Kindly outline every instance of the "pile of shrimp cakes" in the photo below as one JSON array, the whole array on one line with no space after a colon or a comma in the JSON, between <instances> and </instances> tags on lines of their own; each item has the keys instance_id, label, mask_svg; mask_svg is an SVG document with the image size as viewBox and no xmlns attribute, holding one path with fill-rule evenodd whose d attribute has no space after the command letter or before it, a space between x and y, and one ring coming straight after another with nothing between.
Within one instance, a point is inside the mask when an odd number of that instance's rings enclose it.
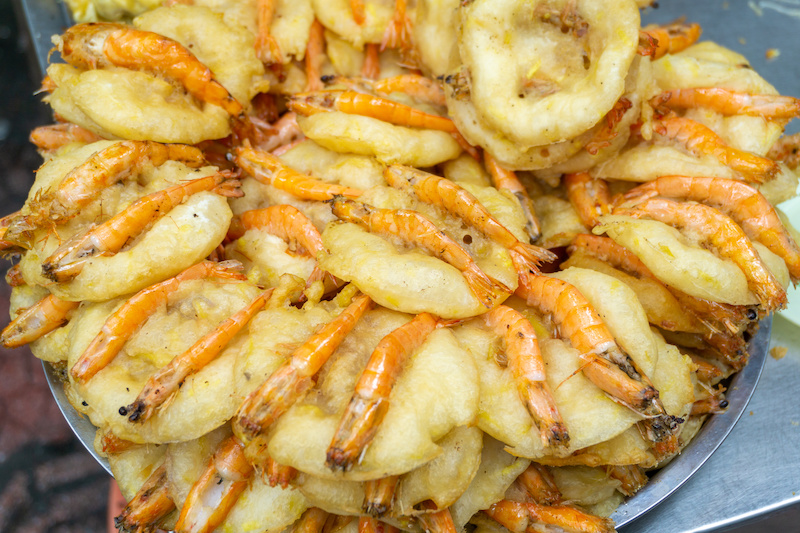
<instances>
[{"instance_id":1,"label":"pile of shrimp cakes","mask_svg":"<svg viewBox=\"0 0 800 533\"><path fill-rule=\"evenodd\" d=\"M795 196L798 138L782 135L786 122L800 114L800 100L780 95L736 53L701 39L698 24L641 28L639 9L650 2L627 0L460 0L197 1L128 14L127 22L83 22L52 38L64 61L50 65L42 88L58 122L30 134L44 159L24 207L0 220L0 248L20 258L5 276L12 288L11 323L0 336L5 347L25 346L58 371L70 403L98 428L94 446L107 460L129 504L115 522L120 531L383 531L613 531L612 512L648 482L648 473L680 454L708 416L725 411L725 380L748 364L749 339L762 319L786 306L786 287L800 278L798 236L776 205Z\"/></svg>"}]
</instances>

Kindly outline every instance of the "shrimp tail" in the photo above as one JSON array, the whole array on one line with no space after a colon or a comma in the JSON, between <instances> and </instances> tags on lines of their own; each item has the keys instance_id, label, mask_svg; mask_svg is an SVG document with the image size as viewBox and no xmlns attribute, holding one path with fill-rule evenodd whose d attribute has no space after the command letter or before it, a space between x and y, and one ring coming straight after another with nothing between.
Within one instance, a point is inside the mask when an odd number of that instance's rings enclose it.
<instances>
[{"instance_id":1,"label":"shrimp tail","mask_svg":"<svg viewBox=\"0 0 800 533\"><path fill-rule=\"evenodd\" d=\"M527 269L535 273L539 273L538 267L543 263L549 263L554 261L558 258L553 252L541 247L521 242L517 242L512 248L518 255Z\"/></svg>"},{"instance_id":2,"label":"shrimp tail","mask_svg":"<svg viewBox=\"0 0 800 533\"><path fill-rule=\"evenodd\" d=\"M129 502L120 515L114 518L114 525L122 533L139 533L156 531L159 523L176 507L170 495L166 467L163 465L154 471L142 486L133 499Z\"/></svg>"},{"instance_id":3,"label":"shrimp tail","mask_svg":"<svg viewBox=\"0 0 800 533\"><path fill-rule=\"evenodd\" d=\"M468 286L473 293L484 306L488 309L494 305L498 291L506 293L514 292L509 287L489 276L477 267L463 272L463 275Z\"/></svg>"}]
</instances>

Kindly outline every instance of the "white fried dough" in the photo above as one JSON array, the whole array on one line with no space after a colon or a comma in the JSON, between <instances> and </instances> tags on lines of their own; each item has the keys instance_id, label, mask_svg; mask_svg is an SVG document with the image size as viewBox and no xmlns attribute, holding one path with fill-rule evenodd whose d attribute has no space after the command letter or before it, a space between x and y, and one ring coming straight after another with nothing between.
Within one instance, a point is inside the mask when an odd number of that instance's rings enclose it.
<instances>
[{"instance_id":1,"label":"white fried dough","mask_svg":"<svg viewBox=\"0 0 800 533\"><path fill-rule=\"evenodd\" d=\"M507 489L514 481L530 464L528 460L512 456L504 450L504 444L488 435L484 435L479 469L469 486L450 507L450 512L457 530L461 531L472 516L480 510L487 509L493 504L502 499Z\"/></svg>"},{"instance_id":2,"label":"white fried dough","mask_svg":"<svg viewBox=\"0 0 800 533\"><path fill-rule=\"evenodd\" d=\"M652 376L658 360L659 351L652 335L646 315L634 291L621 281L602 273L586 269L572 267L549 275L573 285L589 302L607 327L617 343L633 360L639 370L648 376Z\"/></svg>"},{"instance_id":3,"label":"white fried dough","mask_svg":"<svg viewBox=\"0 0 800 533\"><path fill-rule=\"evenodd\" d=\"M634 219L630 217L619 215L600 216L601 224L592 230L597 234L605 233L619 244L631 250L661 281L693 296L718 302L736 305L752 305L758 302L748 289L746 277L734 263L719 258L711 252L688 243L678 230L658 221Z\"/></svg>"},{"instance_id":4,"label":"white fried dough","mask_svg":"<svg viewBox=\"0 0 800 533\"><path fill-rule=\"evenodd\" d=\"M641 418L631 410L612 401L580 372L581 364L578 352L559 339L550 339L540 336L539 344L545 364L547 382L552 391L557 406L570 435L570 443L562 454L568 454L596 443L607 440L622 432ZM461 345L470 352L479 370L480 380L480 404L477 422L479 428L507 445L507 451L515 456L537 459L553 452L543 447L540 435L521 399L509 368L501 368L495 360L497 336L471 323L457 328L455 332Z\"/></svg>"},{"instance_id":5,"label":"white fried dough","mask_svg":"<svg viewBox=\"0 0 800 533\"><path fill-rule=\"evenodd\" d=\"M334 473L324 465L326 452L362 367L347 362L360 359L365 362L379 339L409 319L385 309L368 313L374 317L366 323L363 318L338 350L339 358L328 363L329 372L321 378L320 395L310 395L291 409L279 419L269 442L269 455L277 462L317 476L332 479L364 480L402 474L420 466L441 454L443 449L435 443L454 428L472 423L477 412L478 400L478 376L470 358L447 329L439 329L430 334L425 342L408 360L391 393L389 410L361 462L344 474Z\"/></svg>"},{"instance_id":6,"label":"white fried dough","mask_svg":"<svg viewBox=\"0 0 800 533\"><path fill-rule=\"evenodd\" d=\"M219 107L209 104L198 107L191 97L173 85L147 73L124 69L92 70L81 72L67 65L56 64L48 67L48 74L58 87L46 100L57 114L74 123L86 128L102 137L135 140L195 144L203 140L223 138L230 134L229 117L226 111Z\"/></svg>"},{"instance_id":7,"label":"white fried dough","mask_svg":"<svg viewBox=\"0 0 800 533\"><path fill-rule=\"evenodd\" d=\"M586 49L570 32L564 33L558 25L540 20L536 10L539 6L559 11L566 2L524 2L517 0L488 1L476 0L460 9L459 53L471 76L471 99L484 122L511 140L526 147L551 144L573 138L594 126L611 108L624 91L626 76L638 46L639 11L632 0L578 1L575 6L578 16L588 24ZM555 93L538 96L535 91L524 95L524 81L532 78L545 80L556 85ZM584 61L583 51L587 53L588 65Z\"/></svg>"},{"instance_id":8,"label":"white fried dough","mask_svg":"<svg viewBox=\"0 0 800 533\"><path fill-rule=\"evenodd\" d=\"M308 117L298 117L298 123L305 135L324 147L337 152L372 156L384 164L401 164L423 168L432 166L457 157L461 152L461 148L451 135L441 131L398 126L370 117L333 111L318 113Z\"/></svg>"},{"instance_id":9,"label":"white fried dough","mask_svg":"<svg viewBox=\"0 0 800 533\"><path fill-rule=\"evenodd\" d=\"M231 417L238 406L234 385L234 368L246 331L238 335L213 361L186 379L171 403L161 408L153 417L142 423L131 423L118 410L134 401L151 375L190 347L203 336L250 302L258 292L257 287L245 282L224 283L214 280L197 280L183 283L169 298L169 304L158 309L125 345L113 361L83 385L73 384L79 393L118 437L135 442L167 443L194 439L219 426ZM111 301L80 308L73 319L76 323L73 329L68 363L71 368L101 328L108 317L123 301Z\"/></svg>"},{"instance_id":10,"label":"white fried dough","mask_svg":"<svg viewBox=\"0 0 800 533\"><path fill-rule=\"evenodd\" d=\"M226 24L222 16L204 7L178 4L170 7L163 7L143 14L134 19L134 26L139 29L160 34L175 40L191 51L201 62L211 70L219 83L229 91L234 98L247 108L251 99L258 93L267 90L268 86L263 65L256 57L254 46L254 36L243 28Z\"/></svg>"}]
</instances>

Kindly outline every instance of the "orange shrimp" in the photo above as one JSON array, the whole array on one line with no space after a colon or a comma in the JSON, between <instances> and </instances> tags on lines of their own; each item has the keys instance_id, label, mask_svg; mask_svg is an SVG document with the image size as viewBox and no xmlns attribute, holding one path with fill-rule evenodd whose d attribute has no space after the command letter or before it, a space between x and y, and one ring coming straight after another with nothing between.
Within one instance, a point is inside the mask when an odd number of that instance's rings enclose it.
<instances>
[{"instance_id":1,"label":"orange shrimp","mask_svg":"<svg viewBox=\"0 0 800 533\"><path fill-rule=\"evenodd\" d=\"M616 102L611 110L605 115L605 122L601 128L597 130L588 143L584 147L587 152L592 155L597 155L601 149L611 146L611 142L619 133L617 126L624 116L627 111L631 109L632 104L629 99L622 97Z\"/></svg>"},{"instance_id":2,"label":"orange shrimp","mask_svg":"<svg viewBox=\"0 0 800 533\"><path fill-rule=\"evenodd\" d=\"M134 497L114 520L114 525L120 532L127 533L151 531L155 531L162 520L175 509L175 504L172 499L169 488L168 477L165 465L162 465L151 474L141 487Z\"/></svg>"},{"instance_id":3,"label":"orange shrimp","mask_svg":"<svg viewBox=\"0 0 800 533\"><path fill-rule=\"evenodd\" d=\"M353 18L357 25L362 26L366 19L364 0L349 0L349 4L352 12Z\"/></svg>"},{"instance_id":4,"label":"orange shrimp","mask_svg":"<svg viewBox=\"0 0 800 533\"><path fill-rule=\"evenodd\" d=\"M574 507L565 505L542 505L532 502L517 502L509 500L501 500L483 512L514 533L519 533L536 530L535 526L540 524L545 526L549 525L559 527L565 530L586 533L614 533L614 526L611 520L586 513Z\"/></svg>"},{"instance_id":5,"label":"orange shrimp","mask_svg":"<svg viewBox=\"0 0 800 533\"><path fill-rule=\"evenodd\" d=\"M79 383L85 383L111 362L126 342L138 329L167 299L169 295L177 290L184 281L211 277L241 281L247 278L239 272L243 266L235 261L216 263L206 261L190 267L174 277L142 290L132 297L108 318L100 331L83 353L70 371L73 379Z\"/></svg>"},{"instance_id":6,"label":"orange shrimp","mask_svg":"<svg viewBox=\"0 0 800 533\"><path fill-rule=\"evenodd\" d=\"M665 115L672 109L698 108L699 107L711 109L724 115L736 115L743 114L761 117L767 119L790 119L800 116L800 100L789 96L752 94L721 88L686 88L665 91L650 100L650 104Z\"/></svg>"},{"instance_id":7,"label":"orange shrimp","mask_svg":"<svg viewBox=\"0 0 800 533\"><path fill-rule=\"evenodd\" d=\"M230 172L223 172L175 185L141 198L122 211L105 222L66 242L42 262L42 272L45 277L57 282L66 282L80 274L86 261L98 255L114 255L148 226L182 203L188 196L204 191L211 191L226 197L241 197L243 194L239 188L239 182Z\"/></svg>"},{"instance_id":8,"label":"orange shrimp","mask_svg":"<svg viewBox=\"0 0 800 533\"><path fill-rule=\"evenodd\" d=\"M274 15L276 4L275 0L258 0L257 5L257 13L258 31L256 37L255 45L256 55L260 61L266 65L276 64L282 63L282 54L279 46L270 32L270 27Z\"/></svg>"},{"instance_id":9,"label":"orange shrimp","mask_svg":"<svg viewBox=\"0 0 800 533\"><path fill-rule=\"evenodd\" d=\"M535 503L542 505L554 505L560 503L562 499L562 495L555 482L553 475L547 466L535 462L531 462L527 469L518 476L517 483L523 487Z\"/></svg>"},{"instance_id":10,"label":"orange shrimp","mask_svg":"<svg viewBox=\"0 0 800 533\"><path fill-rule=\"evenodd\" d=\"M486 209L475 196L448 179L439 177L411 167L392 165L386 169L384 176L389 185L408 192L412 191L421 201L439 206L454 216L480 231L496 243L518 253L526 261L528 269L535 270L541 262L549 262L555 260L555 255L547 249L521 242Z\"/></svg>"},{"instance_id":11,"label":"orange shrimp","mask_svg":"<svg viewBox=\"0 0 800 533\"><path fill-rule=\"evenodd\" d=\"M649 480L643 468L638 465L607 465L604 467L608 476L621 482L621 484L617 489L626 496L631 496L640 490Z\"/></svg>"},{"instance_id":12,"label":"orange shrimp","mask_svg":"<svg viewBox=\"0 0 800 533\"><path fill-rule=\"evenodd\" d=\"M324 28L322 24L315 18L311 26L305 55L306 81L305 91L310 92L323 90L324 86L321 80L321 70L324 59L323 55L325 52L325 43Z\"/></svg>"},{"instance_id":13,"label":"orange shrimp","mask_svg":"<svg viewBox=\"0 0 800 533\"><path fill-rule=\"evenodd\" d=\"M456 529L449 508L438 510L435 504L432 500L426 500L417 505L420 509L425 509L436 510L432 512L423 513L416 515L417 522L425 533L456 533Z\"/></svg>"},{"instance_id":14,"label":"orange shrimp","mask_svg":"<svg viewBox=\"0 0 800 533\"><path fill-rule=\"evenodd\" d=\"M569 445L569 435L560 414L545 376L545 365L540 352L537 337L533 326L521 313L507 306L501 305L483 315L484 323L496 334L502 336L506 356L520 396L539 431L543 446L563 449Z\"/></svg>"},{"instance_id":15,"label":"orange shrimp","mask_svg":"<svg viewBox=\"0 0 800 533\"><path fill-rule=\"evenodd\" d=\"M698 156L708 155L714 157L721 163L740 173L746 181L761 183L773 178L780 170L779 166L773 161L733 147L725 143L723 139L705 125L687 118L679 117L666 117L654 122L654 131L664 140L681 144L690 152Z\"/></svg>"},{"instance_id":16,"label":"orange shrimp","mask_svg":"<svg viewBox=\"0 0 800 533\"><path fill-rule=\"evenodd\" d=\"M391 510L397 485L400 477L396 475L373 480L368 480L365 484L365 495L362 504L362 511L371 516L377 518L382 516Z\"/></svg>"},{"instance_id":17,"label":"orange shrimp","mask_svg":"<svg viewBox=\"0 0 800 533\"><path fill-rule=\"evenodd\" d=\"M401 530L395 526L381 521L371 516L360 516L358 524L358 533L400 533ZM350 518L348 517L339 517L342 518Z\"/></svg>"},{"instance_id":18,"label":"orange shrimp","mask_svg":"<svg viewBox=\"0 0 800 533\"><path fill-rule=\"evenodd\" d=\"M232 223L227 236L233 240L240 238L247 230L256 228L265 230L279 237L290 244L290 248L294 250L300 247L312 256L316 258L319 253L325 250L320 233L309 219L295 207L288 205L274 205L269 207L247 211L236 217Z\"/></svg>"},{"instance_id":19,"label":"orange shrimp","mask_svg":"<svg viewBox=\"0 0 800 533\"><path fill-rule=\"evenodd\" d=\"M195 147L178 144L165 144L149 141L121 141L95 153L84 163L71 170L56 187L38 191L29 204L29 214L18 216L9 226L5 239L28 248L33 238L33 231L41 227L60 224L75 216L81 209L97 197L100 191L118 182L136 176L148 163L158 167L168 160L179 161L191 167L199 167L204 164L203 153Z\"/></svg>"},{"instance_id":20,"label":"orange shrimp","mask_svg":"<svg viewBox=\"0 0 800 533\"><path fill-rule=\"evenodd\" d=\"M248 442L276 420L314 385L313 377L338 347L360 318L372 305L372 301L367 295L360 295L338 316L331 322L325 325L292 354L284 364L277 370L256 390L246 398L237 411L234 421L234 432Z\"/></svg>"},{"instance_id":21,"label":"orange shrimp","mask_svg":"<svg viewBox=\"0 0 800 533\"><path fill-rule=\"evenodd\" d=\"M629 209L619 208L613 212L639 218L648 217L665 223L680 229L684 228L700 234L706 242L713 246L720 256L731 260L740 268L747 278L748 286L768 312L783 308L787 302L786 292L762 262L757 252L744 232L732 219L713 208L702 204L685 204L661 198L650 198Z\"/></svg>"},{"instance_id":22,"label":"orange shrimp","mask_svg":"<svg viewBox=\"0 0 800 533\"><path fill-rule=\"evenodd\" d=\"M595 310L577 288L559 279L537 275L530 275L522 271L517 295L526 300L527 304L539 310L550 318L562 337L567 338L575 349L580 352L580 357L584 364L582 371L592 382L620 403L645 416L666 416L657 391L646 376L641 373L630 358L619 346Z\"/></svg>"},{"instance_id":23,"label":"orange shrimp","mask_svg":"<svg viewBox=\"0 0 800 533\"><path fill-rule=\"evenodd\" d=\"M783 225L774 208L760 192L751 186L739 180L709 177L664 176L630 190L624 195L625 205L658 196L698 202L714 207L729 216L738 223L750 239L759 241L785 261L794 283L800 280L800 249Z\"/></svg>"},{"instance_id":24,"label":"orange shrimp","mask_svg":"<svg viewBox=\"0 0 800 533\"><path fill-rule=\"evenodd\" d=\"M54 151L70 143L84 143L86 144L102 140L102 138L93 132L75 124L69 123L62 123L45 126L41 126L34 129L30 134L29 139L38 149L46 151Z\"/></svg>"},{"instance_id":25,"label":"orange shrimp","mask_svg":"<svg viewBox=\"0 0 800 533\"><path fill-rule=\"evenodd\" d=\"M22 346L38 339L68 322L73 311L79 306L81 302L64 301L53 295L49 294L20 313L0 334L0 341L6 348L13 348Z\"/></svg>"},{"instance_id":26,"label":"orange shrimp","mask_svg":"<svg viewBox=\"0 0 800 533\"><path fill-rule=\"evenodd\" d=\"M682 306L706 326L711 333L720 333L724 329L735 335L752 320L756 318L755 313L748 313L748 309L744 306L735 306L702 299L691 296L673 287L664 285ZM570 255L579 250L612 266L640 278L648 278L658 283L662 283L639 258L630 251L607 237L598 236L587 234L578 234L567 250Z\"/></svg>"},{"instance_id":27,"label":"orange shrimp","mask_svg":"<svg viewBox=\"0 0 800 533\"><path fill-rule=\"evenodd\" d=\"M21 269L19 263L12 266L7 272L5 277L7 284L11 287L18 287L26 284L26 283L22 274Z\"/></svg>"},{"instance_id":28,"label":"orange shrimp","mask_svg":"<svg viewBox=\"0 0 800 533\"><path fill-rule=\"evenodd\" d=\"M339 424L326 454L326 465L333 470L347 471L361 459L367 447L374 437L389 407L390 394L407 358L424 343L428 335L441 324L436 317L428 313L421 313L409 322L389 333L377 345L360 376L351 399L340 420Z\"/></svg>"},{"instance_id":29,"label":"orange shrimp","mask_svg":"<svg viewBox=\"0 0 800 533\"><path fill-rule=\"evenodd\" d=\"M246 489L253 474L253 468L245 457L242 443L233 435L227 439L218 447L200 478L194 483L187 497L175 526L175 531L179 533L209 533L222 523L236 503L242 492Z\"/></svg>"},{"instance_id":30,"label":"orange shrimp","mask_svg":"<svg viewBox=\"0 0 800 533\"><path fill-rule=\"evenodd\" d=\"M427 77L415 74L405 74L379 80L372 83L372 89L376 92L386 95L396 92L401 92L421 101L435 105L444 106L446 105L445 95L440 82Z\"/></svg>"},{"instance_id":31,"label":"orange shrimp","mask_svg":"<svg viewBox=\"0 0 800 533\"><path fill-rule=\"evenodd\" d=\"M700 25L695 23L688 24L679 20L670 24L662 26L651 25L644 28L640 33L640 43L638 53L644 56L650 56L653 61L667 54L675 54L687 48L696 42L702 34L702 29Z\"/></svg>"},{"instance_id":32,"label":"orange shrimp","mask_svg":"<svg viewBox=\"0 0 800 533\"><path fill-rule=\"evenodd\" d=\"M126 25L117 23L84 23L70 27L58 41L58 49L65 61L74 66L85 70L115 66L137 70L141 70L173 80L181 84L187 92L201 101L222 107L233 117L245 119L243 106L216 79L210 69L201 62L186 48L176 41L155 33L138 30Z\"/></svg>"},{"instance_id":33,"label":"orange shrimp","mask_svg":"<svg viewBox=\"0 0 800 533\"><path fill-rule=\"evenodd\" d=\"M486 169L489 173L494 187L500 190L506 190L512 193L518 200L525 216L526 222L525 228L531 245L541 237L541 226L535 211L534 203L529 196L527 191L517 177L515 172L510 170L504 169L489 152L484 151L483 156Z\"/></svg>"},{"instance_id":34,"label":"orange shrimp","mask_svg":"<svg viewBox=\"0 0 800 533\"><path fill-rule=\"evenodd\" d=\"M333 213L340 219L357 224L372 232L398 237L407 243L424 249L433 255L460 270L472 292L485 307L491 308L501 292L507 293L511 290L500 282L492 278L482 271L467 252L437 228L435 224L418 212L410 210L398 210L380 209L340 197L335 197L333 201Z\"/></svg>"},{"instance_id":35,"label":"orange shrimp","mask_svg":"<svg viewBox=\"0 0 800 533\"><path fill-rule=\"evenodd\" d=\"M304 512L291 529L292 533L321 533L327 521L331 515L327 512L317 507L310 507Z\"/></svg>"},{"instance_id":36,"label":"orange shrimp","mask_svg":"<svg viewBox=\"0 0 800 533\"><path fill-rule=\"evenodd\" d=\"M256 296L249 304L221 323L212 331L204 336L182 354L174 358L167 364L151 376L134 402L120 409L119 414L127 417L129 421L142 423L151 418L158 408L167 408L188 376L197 372L214 360L233 338L249 321L252 317L266 306L275 289L269 289Z\"/></svg>"},{"instance_id":37,"label":"orange shrimp","mask_svg":"<svg viewBox=\"0 0 800 533\"><path fill-rule=\"evenodd\" d=\"M608 184L605 180L592 178L587 171L564 175L563 182L566 189L567 197L583 223L588 228L592 228L599 224L598 217L611 212L611 197Z\"/></svg>"},{"instance_id":38,"label":"orange shrimp","mask_svg":"<svg viewBox=\"0 0 800 533\"><path fill-rule=\"evenodd\" d=\"M277 156L245 146L236 149L236 163L247 173L263 183L271 185L300 199L305 200L325 201L339 195L351 198L358 198L364 191L322 181L300 173L288 167Z\"/></svg>"},{"instance_id":39,"label":"orange shrimp","mask_svg":"<svg viewBox=\"0 0 800 533\"><path fill-rule=\"evenodd\" d=\"M362 77L372 80L378 79L380 75L380 49L378 44L372 43L367 43L365 46L365 51L364 62L360 73Z\"/></svg>"},{"instance_id":40,"label":"orange shrimp","mask_svg":"<svg viewBox=\"0 0 800 533\"><path fill-rule=\"evenodd\" d=\"M329 90L309 93L299 93L292 96L288 104L290 109L302 115L308 116L320 112L335 111L371 117L392 124L401 126L431 129L453 133L457 133L457 128L451 119L444 117L427 113L406 105L384 98L349 90Z\"/></svg>"}]
</instances>

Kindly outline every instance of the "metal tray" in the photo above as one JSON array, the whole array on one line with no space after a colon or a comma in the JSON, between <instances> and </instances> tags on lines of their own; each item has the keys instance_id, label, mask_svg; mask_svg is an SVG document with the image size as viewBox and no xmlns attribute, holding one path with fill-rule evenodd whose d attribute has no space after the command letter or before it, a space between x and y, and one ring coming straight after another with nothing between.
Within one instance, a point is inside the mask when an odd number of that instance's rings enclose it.
<instances>
[{"instance_id":1,"label":"metal tray","mask_svg":"<svg viewBox=\"0 0 800 533\"><path fill-rule=\"evenodd\" d=\"M730 405L724 414L711 416L696 437L684 451L664 468L654 474L647 486L623 503L611 517L618 528L630 523L658 505L683 485L710 457L728 435L745 410L760 377L767 356L772 320L771 316L761 322L760 329L750 342L750 362L743 371L732 378L726 397ZM777 25L797 23L775 11L761 11L762 24L753 24L752 18L739 16L745 8L743 3L731 9L725 0L708 1L700 7L696 2L687 0L663 0L661 9L645 11L642 23L651 22L663 23L688 14L692 20L702 24L706 37L732 48L741 50L750 38L756 43L773 40ZM36 65L44 75L52 45L49 36L61 32L71 24L66 7L55 0L16 0L29 32ZM61 384L49 364L43 363L45 375L55 400L68 423L90 454L111 474L108 462L94 450L96 428L69 404ZM797 92L798 73L782 71L770 67L764 57L754 57L744 50L756 70L777 86L780 92L790 94ZM796 31L776 34L798 35Z\"/></svg>"}]
</instances>

